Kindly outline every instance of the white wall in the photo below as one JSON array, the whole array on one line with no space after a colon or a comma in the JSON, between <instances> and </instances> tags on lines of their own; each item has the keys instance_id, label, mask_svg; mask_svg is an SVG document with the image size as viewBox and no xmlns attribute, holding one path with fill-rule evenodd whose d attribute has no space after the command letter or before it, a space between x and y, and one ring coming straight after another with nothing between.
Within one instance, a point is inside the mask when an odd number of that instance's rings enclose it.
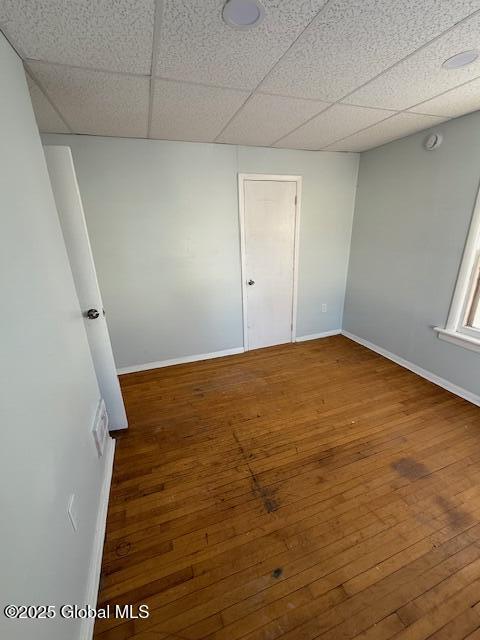
<instances>
[{"instance_id":1,"label":"white wall","mask_svg":"<svg viewBox=\"0 0 480 640\"><path fill-rule=\"evenodd\" d=\"M90 432L99 396L84 327L72 279L21 62L0 34L0 290L2 305L0 316L0 416L1 432L0 459L1 478L0 489L0 637L10 640L71 640L79 637L80 622L46 621L9 621L2 615L5 604L41 604L84 603L104 468L103 462L98 461ZM74 491L77 497L79 529L75 534L67 518L67 500Z\"/></svg>"},{"instance_id":2,"label":"white wall","mask_svg":"<svg viewBox=\"0 0 480 640\"><path fill-rule=\"evenodd\" d=\"M344 323L345 329L474 394L480 395L480 354L440 340L431 327L445 325L468 232L480 179L480 112L444 123L434 129L444 134L443 146L429 153L422 147L427 131L389 144L361 155L358 189L354 220Z\"/></svg>"},{"instance_id":3,"label":"white wall","mask_svg":"<svg viewBox=\"0 0 480 640\"><path fill-rule=\"evenodd\" d=\"M359 155L175 142L77 136L44 135L45 144L65 144L71 147L84 203L88 226L109 324L117 366L122 367L235 348L243 346L237 186L237 172L298 174L303 176L297 332L299 336L341 328L344 294ZM321 303L327 304L328 312L321 313Z\"/></svg>"}]
</instances>

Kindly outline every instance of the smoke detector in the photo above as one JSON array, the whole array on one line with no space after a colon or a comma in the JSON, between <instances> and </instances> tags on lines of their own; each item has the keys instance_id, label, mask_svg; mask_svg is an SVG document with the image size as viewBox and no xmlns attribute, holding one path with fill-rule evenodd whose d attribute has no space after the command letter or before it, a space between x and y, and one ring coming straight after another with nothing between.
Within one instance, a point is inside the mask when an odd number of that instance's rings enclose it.
<instances>
[{"instance_id":1,"label":"smoke detector","mask_svg":"<svg viewBox=\"0 0 480 640\"><path fill-rule=\"evenodd\" d=\"M432 133L425 139L424 144L425 150L432 151L438 148L441 144L443 140L443 137L441 133Z\"/></svg>"}]
</instances>

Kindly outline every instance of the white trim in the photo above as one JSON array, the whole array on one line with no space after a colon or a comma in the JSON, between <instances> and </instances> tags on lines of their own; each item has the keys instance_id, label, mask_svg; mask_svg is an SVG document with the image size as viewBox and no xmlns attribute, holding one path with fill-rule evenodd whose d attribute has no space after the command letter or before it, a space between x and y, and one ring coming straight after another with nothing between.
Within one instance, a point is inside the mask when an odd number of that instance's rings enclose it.
<instances>
[{"instance_id":1,"label":"white trim","mask_svg":"<svg viewBox=\"0 0 480 640\"><path fill-rule=\"evenodd\" d=\"M199 361L217 358L226 356L239 354L245 352L243 347L229 349L203 354L193 355L170 359L162 361L151 362L117 369L119 375L143 371L153 369L160 368Z\"/></svg>"},{"instance_id":2,"label":"white trim","mask_svg":"<svg viewBox=\"0 0 480 640\"><path fill-rule=\"evenodd\" d=\"M105 460L104 477L100 496L93 550L89 571L85 605L96 608L97 604L103 552L107 516L115 450L116 441L109 437L105 447ZM93 637L94 623L94 618L87 618L82 621L80 632L80 640L89 640Z\"/></svg>"},{"instance_id":3,"label":"white trim","mask_svg":"<svg viewBox=\"0 0 480 640\"><path fill-rule=\"evenodd\" d=\"M478 258L480 234L480 188L477 193L473 214L468 234L460 268L447 320L445 328L441 327L434 328L440 338L462 347L478 351L479 340L473 336L471 331L465 326L470 291L473 284L472 280L475 268L475 262Z\"/></svg>"},{"instance_id":4,"label":"white trim","mask_svg":"<svg viewBox=\"0 0 480 640\"><path fill-rule=\"evenodd\" d=\"M480 406L480 396L462 388L444 379L429 371L422 368L417 365L366 340L347 331L342 330L342 335L381 355L407 369L437 385L466 400L476 405Z\"/></svg>"},{"instance_id":5,"label":"white trim","mask_svg":"<svg viewBox=\"0 0 480 640\"><path fill-rule=\"evenodd\" d=\"M300 227L301 200L302 196L302 177L298 176L297 180L296 197L295 223L294 242L294 256L293 279L293 292L292 315L292 342L296 341L297 331L297 324L298 292L299 257Z\"/></svg>"},{"instance_id":6,"label":"white trim","mask_svg":"<svg viewBox=\"0 0 480 640\"><path fill-rule=\"evenodd\" d=\"M435 327L434 329L437 333L439 338L443 340L471 350L480 352L480 340L465 333L456 332L443 329L439 327Z\"/></svg>"},{"instance_id":7,"label":"white trim","mask_svg":"<svg viewBox=\"0 0 480 640\"><path fill-rule=\"evenodd\" d=\"M245 181L265 181L288 182L296 182L296 187L295 224L294 231L294 251L292 317L291 322L292 327L291 336L291 342L296 342L297 318L298 291L299 251L300 227L301 200L302 194L302 176L298 175L272 174L254 174L238 173L238 182L239 217L240 239L241 271L244 347L245 352L249 350L248 339L247 307L245 247L246 247L245 226L245 210L244 187Z\"/></svg>"},{"instance_id":8,"label":"white trim","mask_svg":"<svg viewBox=\"0 0 480 640\"><path fill-rule=\"evenodd\" d=\"M478 237L480 233L480 190L479 190L476 201L473 215L464 251L461 265L451 306L446 326L447 331L455 331L463 321L462 314L469 289L472 271L474 267L475 259L478 249Z\"/></svg>"},{"instance_id":9,"label":"white trim","mask_svg":"<svg viewBox=\"0 0 480 640\"><path fill-rule=\"evenodd\" d=\"M246 244L245 235L244 212L245 214L244 187L244 180L242 176L246 174L238 174L238 189L239 211L240 250L241 264L241 279L242 303L243 342L244 350L248 351L248 337L247 314L247 294L245 285L246 277L246 266L245 253L244 249Z\"/></svg>"},{"instance_id":10,"label":"white trim","mask_svg":"<svg viewBox=\"0 0 480 640\"><path fill-rule=\"evenodd\" d=\"M337 335L341 334L343 332L339 329L334 329L336 330L331 330L319 333L306 335L302 336L298 336L295 338L295 342L301 342L319 339Z\"/></svg>"}]
</instances>

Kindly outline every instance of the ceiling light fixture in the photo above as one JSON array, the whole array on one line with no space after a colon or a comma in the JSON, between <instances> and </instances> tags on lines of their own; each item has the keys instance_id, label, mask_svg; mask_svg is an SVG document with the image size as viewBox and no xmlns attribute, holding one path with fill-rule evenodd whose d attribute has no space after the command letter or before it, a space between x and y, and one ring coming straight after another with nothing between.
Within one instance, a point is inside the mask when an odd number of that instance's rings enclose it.
<instances>
[{"instance_id":1,"label":"ceiling light fixture","mask_svg":"<svg viewBox=\"0 0 480 640\"><path fill-rule=\"evenodd\" d=\"M446 69L456 69L461 68L467 66L471 64L477 60L479 56L479 52L475 50L471 50L459 53L449 58L443 62L442 67Z\"/></svg>"},{"instance_id":2,"label":"ceiling light fixture","mask_svg":"<svg viewBox=\"0 0 480 640\"><path fill-rule=\"evenodd\" d=\"M224 21L230 26L237 29L247 29L257 25L261 22L264 16L264 10L261 4L255 0L228 0L224 6L222 14Z\"/></svg>"}]
</instances>

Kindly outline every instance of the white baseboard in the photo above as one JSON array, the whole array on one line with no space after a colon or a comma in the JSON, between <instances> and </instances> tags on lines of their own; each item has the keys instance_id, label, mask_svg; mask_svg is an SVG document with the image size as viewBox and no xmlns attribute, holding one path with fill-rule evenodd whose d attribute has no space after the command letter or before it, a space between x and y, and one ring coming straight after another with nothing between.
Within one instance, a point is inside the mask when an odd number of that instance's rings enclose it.
<instances>
[{"instance_id":1,"label":"white baseboard","mask_svg":"<svg viewBox=\"0 0 480 640\"><path fill-rule=\"evenodd\" d=\"M205 360L239 354L245 352L244 346L236 348L219 351L203 354L187 356L160 361L150 362L148 363L119 368L117 370L118 375L139 372L159 368ZM322 338L341 334L341 329L336 329L320 333L296 337L294 342L300 342Z\"/></svg>"},{"instance_id":2,"label":"white baseboard","mask_svg":"<svg viewBox=\"0 0 480 640\"><path fill-rule=\"evenodd\" d=\"M181 364L205 360L243 353L245 348L240 347L236 348L213 352L205 354L194 355L160 361L120 368L116 370L119 375L166 367Z\"/></svg>"},{"instance_id":3,"label":"white baseboard","mask_svg":"<svg viewBox=\"0 0 480 640\"><path fill-rule=\"evenodd\" d=\"M437 385L466 400L476 405L480 406L480 396L477 395L454 384L447 380L442 378L431 372L422 368L417 365L370 342L343 329L341 334L407 369Z\"/></svg>"},{"instance_id":4,"label":"white baseboard","mask_svg":"<svg viewBox=\"0 0 480 640\"><path fill-rule=\"evenodd\" d=\"M96 608L97 604L102 561L108 507L116 441L112 438L108 438L105 448L105 462L104 477L100 495L93 552L90 565L85 605ZM94 619L87 618L82 621L80 633L80 640L91 640L93 636L94 624Z\"/></svg>"},{"instance_id":5,"label":"white baseboard","mask_svg":"<svg viewBox=\"0 0 480 640\"><path fill-rule=\"evenodd\" d=\"M311 334L310 335L298 336L295 338L295 342L302 342L306 341L319 339L332 336L341 334L341 329L334 329L336 330L331 330L319 333Z\"/></svg>"}]
</instances>

